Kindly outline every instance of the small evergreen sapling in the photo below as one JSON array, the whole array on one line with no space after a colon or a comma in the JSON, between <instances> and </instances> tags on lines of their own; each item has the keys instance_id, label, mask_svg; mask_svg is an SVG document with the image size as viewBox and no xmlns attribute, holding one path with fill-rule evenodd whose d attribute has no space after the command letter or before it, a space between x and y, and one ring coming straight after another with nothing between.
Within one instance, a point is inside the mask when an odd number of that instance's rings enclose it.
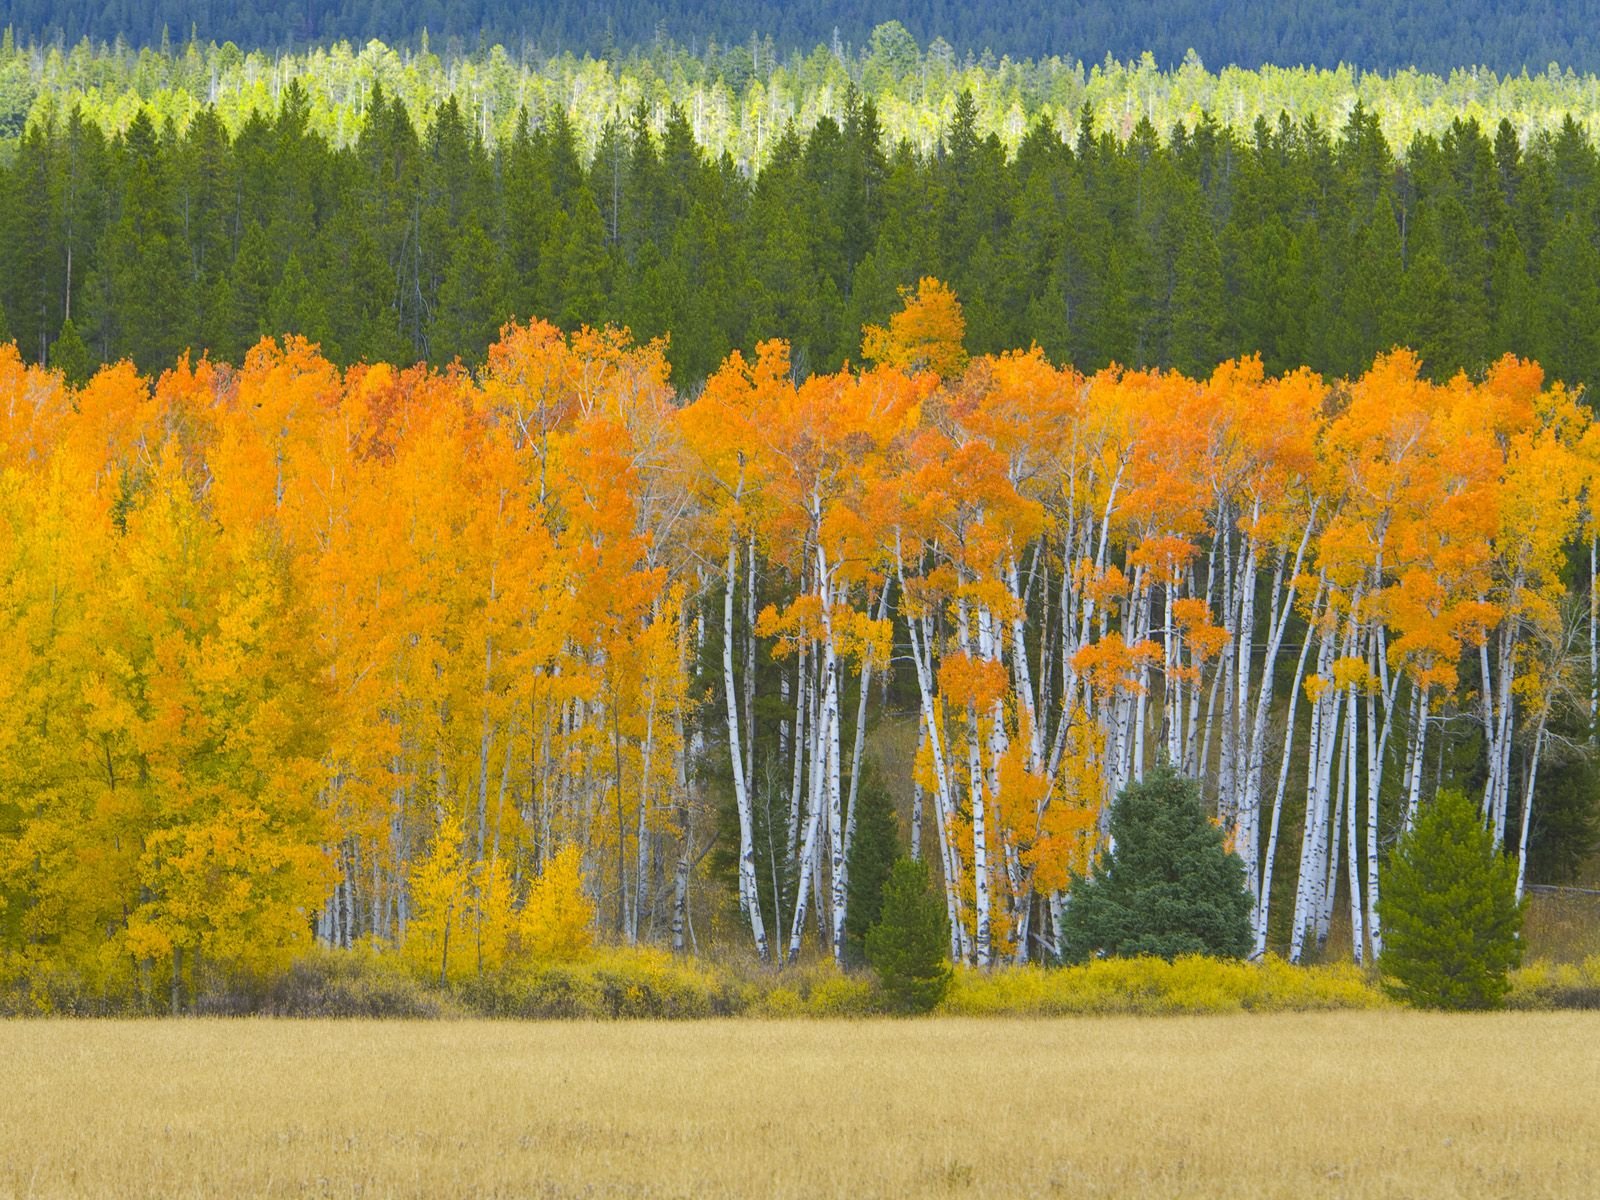
<instances>
[{"instance_id":1,"label":"small evergreen sapling","mask_svg":"<svg viewBox=\"0 0 1600 1200\"><path fill-rule=\"evenodd\" d=\"M1162 766L1141 782L1129 784L1115 801L1109 826L1115 850L1100 859L1091 878L1074 881L1062 927L1063 958L1077 963L1099 954L1115 957L1151 955L1170 960L1186 953L1240 958L1250 950L1250 898L1244 887L1244 867L1238 856L1225 850L1222 831L1207 818L1196 782Z\"/></svg>"},{"instance_id":2,"label":"small evergreen sapling","mask_svg":"<svg viewBox=\"0 0 1600 1200\"><path fill-rule=\"evenodd\" d=\"M1491 834L1481 825L1476 806L1458 791L1444 791L1419 813L1414 827L1401 839L1389 864L1379 905L1385 940L1379 964L1388 992L1416 1006L1441 1009L1482 1009L1502 1007L1509 987L1508 972L1521 960L1520 927L1524 907L1516 901L1516 862L1496 852Z\"/></svg>"},{"instance_id":3,"label":"small evergreen sapling","mask_svg":"<svg viewBox=\"0 0 1600 1200\"><path fill-rule=\"evenodd\" d=\"M884 886L899 854L899 831L893 802L876 771L867 766L863 773L856 801L859 806L848 862L848 889L844 953L846 964L858 966L865 960L865 940L871 928L879 922L882 913Z\"/></svg>"},{"instance_id":4,"label":"small evergreen sapling","mask_svg":"<svg viewBox=\"0 0 1600 1200\"><path fill-rule=\"evenodd\" d=\"M883 887L881 921L866 934L866 953L894 1009L914 1013L931 1011L943 997L951 982L952 970L948 960L949 924L944 905L931 889L927 864L902 858L894 864Z\"/></svg>"}]
</instances>

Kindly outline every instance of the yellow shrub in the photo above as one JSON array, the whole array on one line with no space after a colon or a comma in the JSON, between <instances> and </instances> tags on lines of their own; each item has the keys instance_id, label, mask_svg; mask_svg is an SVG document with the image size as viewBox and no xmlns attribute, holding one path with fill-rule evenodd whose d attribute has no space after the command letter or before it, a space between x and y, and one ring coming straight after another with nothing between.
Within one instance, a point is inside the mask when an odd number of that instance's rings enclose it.
<instances>
[{"instance_id":1,"label":"yellow shrub","mask_svg":"<svg viewBox=\"0 0 1600 1200\"><path fill-rule=\"evenodd\" d=\"M1273 957L1253 964L1192 956L1169 962L1158 958L1105 959L1074 967L1051 969L1030 965L984 972L965 968L957 971L955 980L939 1011L950 1014L1023 1016L1083 1013L1218 1013L1251 1010L1289 1010L1374 1007L1385 1002L1355 966L1295 967Z\"/></svg>"},{"instance_id":2,"label":"yellow shrub","mask_svg":"<svg viewBox=\"0 0 1600 1200\"><path fill-rule=\"evenodd\" d=\"M1580 964L1560 964L1539 960L1513 970L1510 977L1511 989L1507 997L1507 1006L1517 1009L1600 1008L1600 956L1592 956Z\"/></svg>"},{"instance_id":3,"label":"yellow shrub","mask_svg":"<svg viewBox=\"0 0 1600 1200\"><path fill-rule=\"evenodd\" d=\"M762 1000L759 1011L763 1015L780 1018L801 1016L806 1014L805 1005L797 991L788 987L775 987L766 993Z\"/></svg>"},{"instance_id":4,"label":"yellow shrub","mask_svg":"<svg viewBox=\"0 0 1600 1200\"><path fill-rule=\"evenodd\" d=\"M806 1001L806 1013L815 1016L862 1016L873 1012L876 1007L876 992L873 983L865 977L852 977L839 972L831 977L818 980L812 987Z\"/></svg>"},{"instance_id":5,"label":"yellow shrub","mask_svg":"<svg viewBox=\"0 0 1600 1200\"><path fill-rule=\"evenodd\" d=\"M728 976L653 948L609 948L593 952L583 959L533 959L467 984L462 997L470 1008L485 1015L524 1018L687 1018L732 1015L746 1010L750 1001L749 993Z\"/></svg>"}]
</instances>

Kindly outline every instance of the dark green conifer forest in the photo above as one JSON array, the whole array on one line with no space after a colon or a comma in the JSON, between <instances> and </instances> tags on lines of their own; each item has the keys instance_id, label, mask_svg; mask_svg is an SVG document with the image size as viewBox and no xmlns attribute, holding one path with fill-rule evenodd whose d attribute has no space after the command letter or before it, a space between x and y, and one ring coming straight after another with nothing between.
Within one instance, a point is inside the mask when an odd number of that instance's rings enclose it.
<instances>
[{"instance_id":1,"label":"dark green conifer forest","mask_svg":"<svg viewBox=\"0 0 1600 1200\"><path fill-rule=\"evenodd\" d=\"M929 274L949 281L963 300L974 354L1033 344L1087 372L1112 362L1201 373L1232 355L1259 353L1272 373L1303 364L1333 377L1357 373L1393 344L1413 346L1434 378L1478 369L1508 351L1537 358L1557 379L1593 379L1600 354L1600 157L1576 121L1530 139L1465 121L1397 148L1383 138L1376 115L1357 105L1338 129L1285 116L1240 135L1207 117L1163 131L1142 120L1122 141L1088 108L1071 130L1037 122L1012 156L978 129L972 97L963 93L930 153L884 142L875 105L853 94L806 133L787 125L758 171L701 150L682 110L669 111L658 133L642 109L607 124L595 153L584 154L561 107L524 114L511 138L488 145L451 96L419 128L403 105L373 87L358 135L341 147L308 128L308 97L292 79L275 111L257 112L233 135L205 108L181 131L140 111L117 133L74 113L27 131L0 172L0 297L6 329L29 360L47 360L72 319L67 362L75 372L124 357L155 371L186 350L236 362L263 333L302 332L336 362L423 360L476 367L507 318L545 315L567 328L617 322L643 340L668 334L675 383L693 388L732 350L787 336L800 373L831 370L858 356L860 329L897 309L902 288Z\"/></svg>"}]
</instances>

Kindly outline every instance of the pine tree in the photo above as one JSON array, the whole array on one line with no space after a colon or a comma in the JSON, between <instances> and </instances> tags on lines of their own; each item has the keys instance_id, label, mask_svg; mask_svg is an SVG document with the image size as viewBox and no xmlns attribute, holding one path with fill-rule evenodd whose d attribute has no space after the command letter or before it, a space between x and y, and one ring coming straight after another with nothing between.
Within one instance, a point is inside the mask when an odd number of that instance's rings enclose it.
<instances>
[{"instance_id":1,"label":"pine tree","mask_svg":"<svg viewBox=\"0 0 1600 1200\"><path fill-rule=\"evenodd\" d=\"M857 810L855 831L848 858L848 889L844 952L847 964L855 965L864 961L866 936L881 918L885 884L899 854L899 829L893 802L876 770L869 765L864 767L856 798Z\"/></svg>"},{"instance_id":2,"label":"pine tree","mask_svg":"<svg viewBox=\"0 0 1600 1200\"><path fill-rule=\"evenodd\" d=\"M1101 954L1116 957L1151 955L1171 959L1188 953L1240 958L1250 950L1250 898L1244 887L1244 866L1238 857L1224 849L1222 830L1207 818L1197 783L1164 766L1125 788L1115 801L1109 826L1114 851L1102 857L1091 878L1074 880L1062 928L1063 957L1073 962Z\"/></svg>"},{"instance_id":3,"label":"pine tree","mask_svg":"<svg viewBox=\"0 0 1600 1200\"><path fill-rule=\"evenodd\" d=\"M1222 337L1224 310L1221 259L1210 223L1203 214L1194 212L1186 219L1182 246L1177 257L1171 303L1172 315L1170 349L1167 357L1173 367L1195 378L1206 378L1218 361L1229 356Z\"/></svg>"},{"instance_id":4,"label":"pine tree","mask_svg":"<svg viewBox=\"0 0 1600 1200\"><path fill-rule=\"evenodd\" d=\"M881 920L866 935L866 954L895 1010L911 1013L931 1011L947 991L953 974L948 958L949 921L942 901L932 890L927 864L901 858L891 869L883 887Z\"/></svg>"},{"instance_id":5,"label":"pine tree","mask_svg":"<svg viewBox=\"0 0 1600 1200\"><path fill-rule=\"evenodd\" d=\"M269 335L298 334L324 347L328 355L336 355L338 350L330 345L326 304L322 293L308 278L297 255L291 252L284 266L282 277L267 299L266 316Z\"/></svg>"},{"instance_id":6,"label":"pine tree","mask_svg":"<svg viewBox=\"0 0 1600 1200\"><path fill-rule=\"evenodd\" d=\"M1516 864L1496 851L1490 832L1480 822L1476 806L1458 791L1443 791L1419 815L1413 828L1402 837L1389 863L1379 910L1385 934L1380 966L1389 992L1420 1008L1477 1009L1501 1007L1509 987L1508 972L1521 961L1520 930L1523 908L1516 898Z\"/></svg>"},{"instance_id":7,"label":"pine tree","mask_svg":"<svg viewBox=\"0 0 1600 1200\"><path fill-rule=\"evenodd\" d=\"M93 367L88 348L79 334L73 321L69 317L64 323L57 339L50 349L50 365L61 371L69 386L80 387L87 381Z\"/></svg>"}]
</instances>

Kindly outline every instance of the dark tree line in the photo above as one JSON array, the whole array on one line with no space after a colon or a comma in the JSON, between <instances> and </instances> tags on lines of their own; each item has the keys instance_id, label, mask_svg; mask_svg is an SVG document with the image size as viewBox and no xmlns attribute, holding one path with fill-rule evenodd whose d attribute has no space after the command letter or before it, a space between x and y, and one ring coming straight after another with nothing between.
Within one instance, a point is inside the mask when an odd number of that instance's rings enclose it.
<instances>
[{"instance_id":1,"label":"dark tree line","mask_svg":"<svg viewBox=\"0 0 1600 1200\"><path fill-rule=\"evenodd\" d=\"M1192 47L1209 65L1350 64L1380 71L1415 66L1441 72L1460 65L1486 65L1500 71L1542 70L1551 62L1593 71L1600 63L1600 31L1593 4L1563 0L1476 0L1455 4L1393 0L1135 0L1065 4L1039 0L993 5L927 0L889 4L876 0L597 0L304 0L272 5L231 0L8 0L0 5L0 21L38 38L110 40L121 35L140 45L197 31L202 38L274 47L337 39L410 40L427 30L437 42L472 46L487 40L559 50L608 52L618 43L640 43L666 34L685 44L749 42L755 30L784 50L808 52L818 44L860 48L878 23L897 18L924 44L939 37L963 52L1070 56L1094 63L1109 53L1122 60L1149 51L1164 65L1175 65Z\"/></svg>"},{"instance_id":2,"label":"dark tree line","mask_svg":"<svg viewBox=\"0 0 1600 1200\"><path fill-rule=\"evenodd\" d=\"M277 113L254 115L234 137L206 110L181 133L142 116L113 138L78 116L28 132L0 173L0 299L6 329L30 359L50 357L75 371L122 357L156 370L187 349L235 362L262 334L304 333L334 359L478 363L503 321L541 314L566 327L615 321L644 339L668 333L676 382L690 388L734 348L785 335L800 371L830 369L859 354L860 328L899 307L899 289L930 273L950 282L964 301L974 353L1038 342L1052 357L1090 371L1112 361L1206 373L1219 359L1259 351L1271 372L1305 364L1330 375L1356 374L1393 344L1412 345L1435 377L1477 368L1509 350L1539 358L1555 376L1580 382L1600 375L1600 155L1575 123L1523 146L1507 124L1492 132L1465 122L1396 151L1359 107L1336 132L1283 118L1240 137L1208 119L1160 134L1144 122L1125 143L1100 130L1088 110L1074 131L1038 125L1009 160L996 139L979 137L966 96L933 155L883 146L873 105L850 98L841 121L786 132L756 178L706 155L676 112L657 133L639 113L611 125L589 158L559 110L526 119L514 138L487 147L450 99L419 130L399 102L373 92L359 139L340 150L308 130L305 93L291 84Z\"/></svg>"}]
</instances>

